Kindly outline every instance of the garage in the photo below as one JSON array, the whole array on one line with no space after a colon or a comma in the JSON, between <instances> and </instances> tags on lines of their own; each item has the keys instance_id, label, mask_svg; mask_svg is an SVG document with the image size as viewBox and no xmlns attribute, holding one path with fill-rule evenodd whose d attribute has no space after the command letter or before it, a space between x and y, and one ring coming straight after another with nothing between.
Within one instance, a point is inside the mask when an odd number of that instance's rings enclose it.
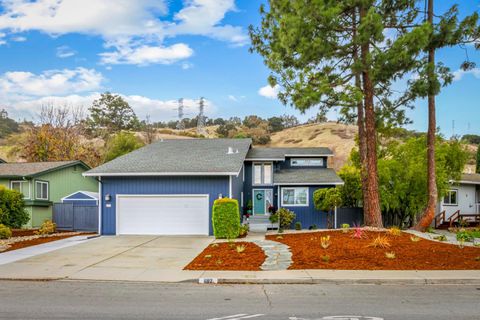
<instances>
[{"instance_id":1,"label":"garage","mask_svg":"<svg viewBox=\"0 0 480 320\"><path fill-rule=\"evenodd\" d=\"M117 234L130 235L209 235L209 195L117 195L116 204L117 220Z\"/></svg>"}]
</instances>

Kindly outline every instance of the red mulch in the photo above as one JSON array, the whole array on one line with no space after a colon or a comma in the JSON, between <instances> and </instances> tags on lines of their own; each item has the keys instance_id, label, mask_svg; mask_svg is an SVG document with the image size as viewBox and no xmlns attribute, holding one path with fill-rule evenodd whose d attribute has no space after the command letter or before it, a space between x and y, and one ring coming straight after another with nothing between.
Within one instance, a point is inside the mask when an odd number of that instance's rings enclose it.
<instances>
[{"instance_id":1,"label":"red mulch","mask_svg":"<svg viewBox=\"0 0 480 320\"><path fill-rule=\"evenodd\" d=\"M279 239L277 235L267 235L267 239L280 242L290 246L293 256L293 263L289 269L327 269L350 270L480 270L480 257L480 248L468 247L461 248L455 245L436 242L423 239L417 242L410 241L411 234L403 233L397 237L389 235L385 232L377 232L369 231L364 234L368 237L364 239L354 239L351 232L345 234L340 231L327 231L325 232L316 232L289 234L283 234ZM387 249L376 248L367 246L379 235L387 235L390 241L391 247ZM324 250L320 244L320 237L330 235L331 246ZM385 252L395 252L396 259L389 259L385 257ZM322 256L329 256L329 262L322 261Z\"/></svg>"},{"instance_id":2,"label":"red mulch","mask_svg":"<svg viewBox=\"0 0 480 320\"><path fill-rule=\"evenodd\" d=\"M262 249L253 243L247 242L236 242L234 244L226 243L216 243L210 245L183 269L188 270L238 270L259 271L266 257ZM236 252L236 246L245 245L245 250L241 253Z\"/></svg>"},{"instance_id":3,"label":"red mulch","mask_svg":"<svg viewBox=\"0 0 480 320\"><path fill-rule=\"evenodd\" d=\"M35 235L35 232L39 230L37 229L12 229L12 237L30 236Z\"/></svg>"},{"instance_id":4,"label":"red mulch","mask_svg":"<svg viewBox=\"0 0 480 320\"><path fill-rule=\"evenodd\" d=\"M28 247L40 244L46 243L63 239L71 237L80 235L81 234L77 234L73 235L59 236L48 237L36 238L36 239L18 242L11 244L9 248L4 251L0 252L1 255L1 253L19 249Z\"/></svg>"}]
</instances>

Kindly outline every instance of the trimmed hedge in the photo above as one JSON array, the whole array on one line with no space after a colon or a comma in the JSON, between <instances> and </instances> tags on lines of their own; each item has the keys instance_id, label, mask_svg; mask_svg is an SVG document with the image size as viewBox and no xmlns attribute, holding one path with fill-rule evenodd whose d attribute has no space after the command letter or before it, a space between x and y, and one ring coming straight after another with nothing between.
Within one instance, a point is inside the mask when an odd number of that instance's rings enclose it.
<instances>
[{"instance_id":1,"label":"trimmed hedge","mask_svg":"<svg viewBox=\"0 0 480 320\"><path fill-rule=\"evenodd\" d=\"M21 193L15 190L6 189L6 188L0 185L0 223L11 228L20 228L24 225L29 221L29 215L25 208L25 203L23 197Z\"/></svg>"},{"instance_id":2,"label":"trimmed hedge","mask_svg":"<svg viewBox=\"0 0 480 320\"><path fill-rule=\"evenodd\" d=\"M238 201L235 199L225 198L214 200L212 216L212 222L213 226L214 234L217 239L234 239L239 236L240 228L240 215Z\"/></svg>"}]
</instances>

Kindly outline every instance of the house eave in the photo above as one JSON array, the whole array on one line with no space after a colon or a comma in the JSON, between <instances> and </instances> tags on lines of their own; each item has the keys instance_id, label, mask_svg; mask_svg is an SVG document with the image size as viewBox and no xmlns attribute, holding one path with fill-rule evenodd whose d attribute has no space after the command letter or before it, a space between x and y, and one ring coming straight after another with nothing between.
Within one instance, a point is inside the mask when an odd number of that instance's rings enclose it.
<instances>
[{"instance_id":1,"label":"house eave","mask_svg":"<svg viewBox=\"0 0 480 320\"><path fill-rule=\"evenodd\" d=\"M285 154L285 157L332 157L335 155L331 154Z\"/></svg>"},{"instance_id":2,"label":"house eave","mask_svg":"<svg viewBox=\"0 0 480 320\"><path fill-rule=\"evenodd\" d=\"M279 183L275 183L272 185L279 186L284 186L295 185L299 186L308 185L344 185L344 182L320 182L314 183L310 182L294 183L285 183L277 182Z\"/></svg>"},{"instance_id":3,"label":"house eave","mask_svg":"<svg viewBox=\"0 0 480 320\"><path fill-rule=\"evenodd\" d=\"M131 176L232 176L232 175L236 176L239 172L168 172L154 173L150 172L128 173L90 173L86 172L88 173L83 173L83 176L88 177L88 176L99 177L108 177Z\"/></svg>"}]
</instances>

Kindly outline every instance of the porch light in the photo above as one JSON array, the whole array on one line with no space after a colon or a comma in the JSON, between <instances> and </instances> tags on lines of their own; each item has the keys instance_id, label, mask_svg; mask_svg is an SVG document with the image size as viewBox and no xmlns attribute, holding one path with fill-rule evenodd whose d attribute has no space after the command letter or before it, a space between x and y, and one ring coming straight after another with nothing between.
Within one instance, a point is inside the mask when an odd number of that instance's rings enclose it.
<instances>
[{"instance_id":1,"label":"porch light","mask_svg":"<svg viewBox=\"0 0 480 320\"><path fill-rule=\"evenodd\" d=\"M105 201L109 202L110 200L111 202L111 195L110 194L106 194L105 197Z\"/></svg>"}]
</instances>

